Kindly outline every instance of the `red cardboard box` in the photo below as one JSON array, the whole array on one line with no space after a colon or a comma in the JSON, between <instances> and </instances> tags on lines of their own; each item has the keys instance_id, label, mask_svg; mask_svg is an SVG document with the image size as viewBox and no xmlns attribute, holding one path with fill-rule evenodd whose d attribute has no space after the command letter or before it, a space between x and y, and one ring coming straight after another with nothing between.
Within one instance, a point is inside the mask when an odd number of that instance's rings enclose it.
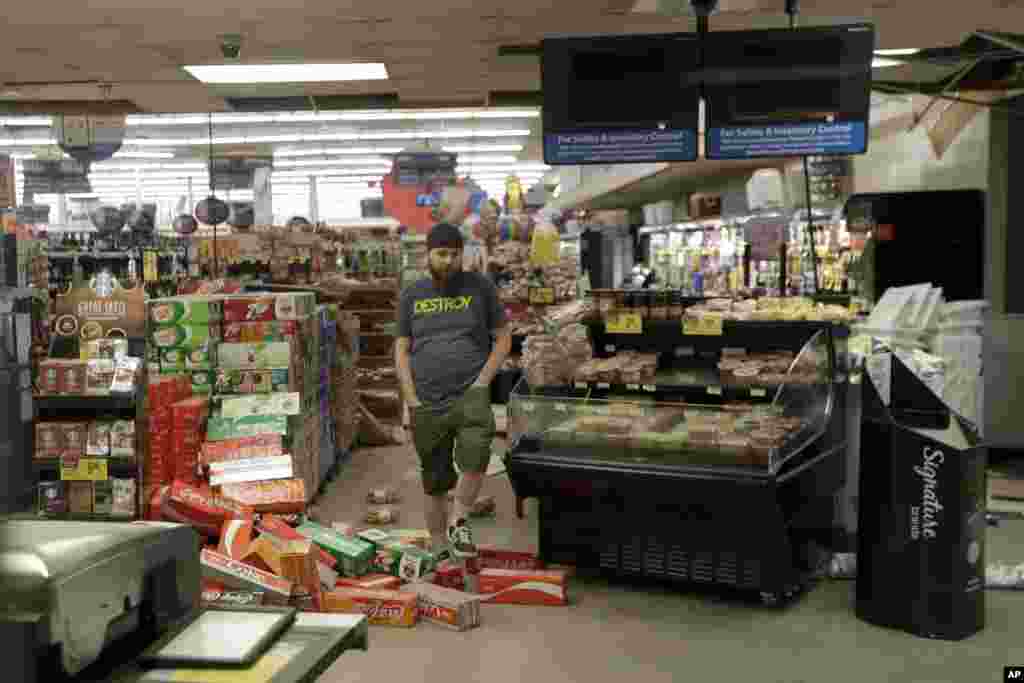
<instances>
[{"instance_id":1,"label":"red cardboard box","mask_svg":"<svg viewBox=\"0 0 1024 683\"><path fill-rule=\"evenodd\" d=\"M202 444L203 461L207 463L280 456L284 453L283 444L283 437L279 435L263 435L215 442L207 442Z\"/></svg>"},{"instance_id":2,"label":"red cardboard box","mask_svg":"<svg viewBox=\"0 0 1024 683\"><path fill-rule=\"evenodd\" d=\"M535 553L505 550L483 545L478 548L479 563L481 568L534 571L544 569L543 564Z\"/></svg>"},{"instance_id":3,"label":"red cardboard box","mask_svg":"<svg viewBox=\"0 0 1024 683\"><path fill-rule=\"evenodd\" d=\"M299 513L304 511L306 506L306 491L304 483L301 479L286 479L262 482L225 484L221 488L221 492L224 497L250 507L259 513Z\"/></svg>"},{"instance_id":4,"label":"red cardboard box","mask_svg":"<svg viewBox=\"0 0 1024 683\"><path fill-rule=\"evenodd\" d=\"M203 548L200 558L203 577L242 591L263 592L267 603L276 605L287 606L292 598L294 586L292 582L260 570L211 550Z\"/></svg>"},{"instance_id":5,"label":"red cardboard box","mask_svg":"<svg viewBox=\"0 0 1024 683\"><path fill-rule=\"evenodd\" d=\"M566 588L567 584L565 571L525 571L494 569L483 569L479 574L480 597L486 602L500 604L544 605L560 606L568 603Z\"/></svg>"},{"instance_id":6,"label":"red cardboard box","mask_svg":"<svg viewBox=\"0 0 1024 683\"><path fill-rule=\"evenodd\" d=\"M465 586L465 579L463 567L451 561L443 561L437 565L434 571L434 584L456 590L462 590Z\"/></svg>"},{"instance_id":7,"label":"red cardboard box","mask_svg":"<svg viewBox=\"0 0 1024 683\"><path fill-rule=\"evenodd\" d=\"M255 523L251 520L243 520L231 519L224 522L218 548L218 552L232 559L241 559L246 553L252 542Z\"/></svg>"},{"instance_id":8,"label":"red cardboard box","mask_svg":"<svg viewBox=\"0 0 1024 683\"><path fill-rule=\"evenodd\" d=\"M268 537L276 545L281 546L288 541L303 541L308 539L276 515L263 515L257 527L261 534ZM335 557L317 546L315 546L317 551L317 561L333 569L337 566L337 561Z\"/></svg>"},{"instance_id":9,"label":"red cardboard box","mask_svg":"<svg viewBox=\"0 0 1024 683\"><path fill-rule=\"evenodd\" d=\"M402 583L401 579L395 576L386 574L370 574L360 577L340 577L337 581L337 587L347 587L371 590L397 590L401 587Z\"/></svg>"},{"instance_id":10,"label":"red cardboard box","mask_svg":"<svg viewBox=\"0 0 1024 683\"><path fill-rule=\"evenodd\" d=\"M370 624L409 627L414 626L418 619L418 599L417 594L397 591L369 590L353 588L340 588L323 594L323 608L325 612L353 614L365 614Z\"/></svg>"},{"instance_id":11,"label":"red cardboard box","mask_svg":"<svg viewBox=\"0 0 1024 683\"><path fill-rule=\"evenodd\" d=\"M456 631L465 631L480 625L480 600L478 596L426 583L412 583L409 589L418 595L418 614L420 619L434 623Z\"/></svg>"},{"instance_id":12,"label":"red cardboard box","mask_svg":"<svg viewBox=\"0 0 1024 683\"><path fill-rule=\"evenodd\" d=\"M189 485L177 480L172 485L164 505L165 517L169 515L172 519L167 520L193 525L211 538L219 538L224 522L229 519L253 520L254 512L252 508L213 494L208 488Z\"/></svg>"}]
</instances>

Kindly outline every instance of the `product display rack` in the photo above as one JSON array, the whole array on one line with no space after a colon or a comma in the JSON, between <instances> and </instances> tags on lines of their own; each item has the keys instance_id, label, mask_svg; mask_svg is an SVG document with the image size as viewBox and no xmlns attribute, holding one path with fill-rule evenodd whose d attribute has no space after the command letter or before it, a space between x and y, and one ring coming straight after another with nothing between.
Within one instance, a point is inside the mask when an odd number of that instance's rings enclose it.
<instances>
[{"instance_id":1,"label":"product display rack","mask_svg":"<svg viewBox=\"0 0 1024 683\"><path fill-rule=\"evenodd\" d=\"M751 395L751 387L717 387L711 370L703 369L704 378L690 384L621 385L530 388L523 381L510 400L510 451L506 463L517 497L539 498L539 552L543 561L605 572L621 577L655 580L755 593L768 603L779 602L804 588L828 558L835 528L835 496L845 483L845 378L837 370L836 340L848 334L844 328L827 323L725 322L721 336L684 336L681 323L652 321L641 335L607 335L601 322L589 323L596 356L623 349L662 353L662 363L687 369L708 361L724 348L799 353L812 338L821 350L823 382L804 391L801 386L765 387L764 395ZM692 445L679 450L643 451L643 442L613 442L601 436L569 434L571 445L553 440L551 424L578 415L615 414L625 405L648 411L657 409L719 411L735 401L804 412L812 418L762 466L739 465L723 450L702 453L706 457L689 459Z\"/></svg>"},{"instance_id":2,"label":"product display rack","mask_svg":"<svg viewBox=\"0 0 1024 683\"><path fill-rule=\"evenodd\" d=\"M34 422L83 422L107 419L135 422L135 458L129 458L110 456L102 457L106 464L108 476L134 479L135 483L135 515L129 516L116 514L74 513L69 512L57 514L38 512L41 517L66 520L103 521L128 521L139 518L143 509L144 491L143 467L144 459L142 446L139 396L145 383L144 374L137 384L135 394L81 395L35 395L33 399L35 416ZM34 485L47 481L61 481L61 458L32 458L31 464ZM54 337L50 357L76 357L78 344L75 339ZM128 356L144 358L145 339L131 338L129 342ZM51 475L51 479L42 476Z\"/></svg>"}]
</instances>

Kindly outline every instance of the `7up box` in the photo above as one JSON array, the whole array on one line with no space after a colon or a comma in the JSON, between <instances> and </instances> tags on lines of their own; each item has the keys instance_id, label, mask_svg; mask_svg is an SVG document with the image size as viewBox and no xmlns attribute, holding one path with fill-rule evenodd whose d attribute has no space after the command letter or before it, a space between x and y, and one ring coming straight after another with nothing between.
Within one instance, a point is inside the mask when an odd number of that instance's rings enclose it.
<instances>
[{"instance_id":1,"label":"7up box","mask_svg":"<svg viewBox=\"0 0 1024 683\"><path fill-rule=\"evenodd\" d=\"M335 531L312 522L307 522L296 529L299 533L333 556L338 562L337 569L346 576L360 576L368 573L374 554L374 549L373 545L364 541L347 537Z\"/></svg>"}]
</instances>

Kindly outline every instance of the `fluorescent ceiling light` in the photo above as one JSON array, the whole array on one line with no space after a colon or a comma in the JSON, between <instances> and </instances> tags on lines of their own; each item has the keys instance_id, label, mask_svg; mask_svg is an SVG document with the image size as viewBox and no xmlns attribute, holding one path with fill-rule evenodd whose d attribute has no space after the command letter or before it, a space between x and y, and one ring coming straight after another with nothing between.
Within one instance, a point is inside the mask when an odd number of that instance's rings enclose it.
<instances>
[{"instance_id":1,"label":"fluorescent ceiling light","mask_svg":"<svg viewBox=\"0 0 1024 683\"><path fill-rule=\"evenodd\" d=\"M180 163L176 164L156 163L141 163L118 164L107 162L96 162L90 168L90 172L116 172L135 171L158 170L206 170L209 165L202 163Z\"/></svg>"},{"instance_id":2,"label":"fluorescent ceiling light","mask_svg":"<svg viewBox=\"0 0 1024 683\"><path fill-rule=\"evenodd\" d=\"M213 145L233 144L255 144L379 140L427 140L436 138L455 139L526 137L530 136L530 131L523 129L466 129L462 130L349 132L263 136L258 135L230 137L213 137ZM208 137L181 138L128 138L123 141L125 145L143 147L205 146L211 144ZM52 140L6 141L0 139L0 146L30 144L35 145L54 144Z\"/></svg>"},{"instance_id":3,"label":"fluorescent ceiling light","mask_svg":"<svg viewBox=\"0 0 1024 683\"><path fill-rule=\"evenodd\" d=\"M0 126L15 127L30 127L51 126L53 122L52 117L29 116L20 116L16 117L10 117L0 118Z\"/></svg>"},{"instance_id":4,"label":"fluorescent ceiling light","mask_svg":"<svg viewBox=\"0 0 1024 683\"><path fill-rule=\"evenodd\" d=\"M523 145L464 145L444 146L443 150L447 152L456 153L462 153L485 152L489 153L500 152L519 152L523 150Z\"/></svg>"},{"instance_id":5,"label":"fluorescent ceiling light","mask_svg":"<svg viewBox=\"0 0 1024 683\"><path fill-rule=\"evenodd\" d=\"M322 63L320 64L241 64L193 65L182 67L199 81L212 84L296 83L386 80L388 76L386 66L381 63L340 63L332 64Z\"/></svg>"},{"instance_id":6,"label":"fluorescent ceiling light","mask_svg":"<svg viewBox=\"0 0 1024 683\"><path fill-rule=\"evenodd\" d=\"M159 152L153 151L149 152L143 151L128 151L115 153L113 159L123 158L146 159L172 159L175 155L171 152Z\"/></svg>"},{"instance_id":7,"label":"fluorescent ceiling light","mask_svg":"<svg viewBox=\"0 0 1024 683\"><path fill-rule=\"evenodd\" d=\"M28 146L39 147L56 145L56 140L49 138L4 138L0 140L0 147L11 147Z\"/></svg>"},{"instance_id":8,"label":"fluorescent ceiling light","mask_svg":"<svg viewBox=\"0 0 1024 683\"><path fill-rule=\"evenodd\" d=\"M470 109L464 110L387 110L332 112L294 112L213 114L213 124L312 123L321 123L343 121L415 121L438 120L515 119L538 118L540 113L534 109ZM160 127L169 126L206 126L210 120L207 115L186 114L182 115L136 115L126 117L126 124L133 127L140 126Z\"/></svg>"},{"instance_id":9,"label":"fluorescent ceiling light","mask_svg":"<svg viewBox=\"0 0 1024 683\"><path fill-rule=\"evenodd\" d=\"M366 158L362 159L339 159L333 160L329 159L317 160L279 160L274 162L274 168L329 166L373 166L388 169L392 167L393 163L382 158Z\"/></svg>"},{"instance_id":10,"label":"fluorescent ceiling light","mask_svg":"<svg viewBox=\"0 0 1024 683\"><path fill-rule=\"evenodd\" d=\"M906 62L898 60L882 58L874 58L871 65L873 69L893 67L898 66L902 66L906 64Z\"/></svg>"},{"instance_id":11,"label":"fluorescent ceiling light","mask_svg":"<svg viewBox=\"0 0 1024 683\"><path fill-rule=\"evenodd\" d=\"M885 57L894 56L907 56L919 53L922 50L912 48L910 49L893 49L875 50L874 54Z\"/></svg>"},{"instance_id":12,"label":"fluorescent ceiling light","mask_svg":"<svg viewBox=\"0 0 1024 683\"><path fill-rule=\"evenodd\" d=\"M274 157L294 157L317 156L348 155L377 155L398 154L404 149L400 147L381 148L359 147L351 148L320 148L275 150Z\"/></svg>"}]
</instances>

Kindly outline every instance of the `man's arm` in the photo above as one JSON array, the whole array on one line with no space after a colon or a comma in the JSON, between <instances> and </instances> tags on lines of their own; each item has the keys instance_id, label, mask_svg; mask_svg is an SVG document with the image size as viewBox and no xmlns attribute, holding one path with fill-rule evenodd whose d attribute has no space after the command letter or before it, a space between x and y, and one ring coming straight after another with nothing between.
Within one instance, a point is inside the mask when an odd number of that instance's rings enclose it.
<instances>
[{"instance_id":1,"label":"man's arm","mask_svg":"<svg viewBox=\"0 0 1024 683\"><path fill-rule=\"evenodd\" d=\"M506 324L499 329L494 331L495 341L487 361L477 380L473 385L486 387L490 385L497 373L501 369L511 350L512 335L510 329Z\"/></svg>"},{"instance_id":2,"label":"man's arm","mask_svg":"<svg viewBox=\"0 0 1024 683\"><path fill-rule=\"evenodd\" d=\"M419 407L421 404L417 397L411 369L410 354L411 339L408 337L399 337L396 341L395 349L396 361L396 369L404 401L410 407Z\"/></svg>"}]
</instances>

